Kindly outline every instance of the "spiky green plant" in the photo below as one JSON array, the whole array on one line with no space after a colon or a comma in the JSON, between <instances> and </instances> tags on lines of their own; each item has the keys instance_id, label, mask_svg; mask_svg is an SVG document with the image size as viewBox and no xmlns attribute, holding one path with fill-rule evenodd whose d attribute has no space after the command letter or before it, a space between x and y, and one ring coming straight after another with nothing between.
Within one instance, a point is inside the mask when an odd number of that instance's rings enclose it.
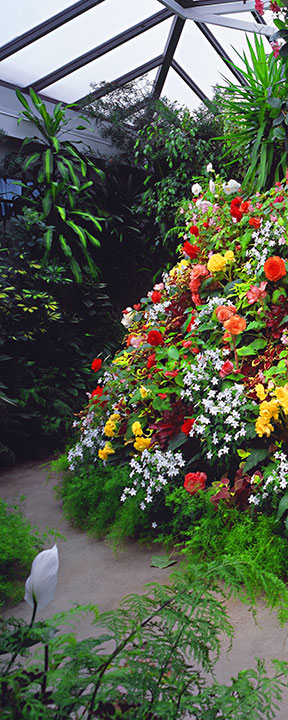
<instances>
[{"instance_id":1,"label":"spiky green plant","mask_svg":"<svg viewBox=\"0 0 288 720\"><path fill-rule=\"evenodd\" d=\"M227 85L220 88L223 94L219 99L221 110L224 114L226 129L225 137L228 148L224 156L233 154L233 161L242 161L246 172L242 185L243 189L250 189L253 183L257 190L269 187L285 173L287 165L288 131L287 125L288 117L288 81L283 71L282 62L275 59L272 53L267 57L262 37L254 35L255 50L247 37L247 43L250 55L236 53L242 62L242 67L234 65L241 73L245 81L245 85L235 84L227 80Z\"/></svg>"}]
</instances>

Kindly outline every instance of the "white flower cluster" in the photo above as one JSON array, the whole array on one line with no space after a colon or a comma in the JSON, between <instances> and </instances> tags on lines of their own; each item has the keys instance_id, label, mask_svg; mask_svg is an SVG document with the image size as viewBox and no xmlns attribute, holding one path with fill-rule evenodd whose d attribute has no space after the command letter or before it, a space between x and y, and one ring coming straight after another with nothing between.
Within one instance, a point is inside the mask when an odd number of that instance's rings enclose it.
<instances>
[{"instance_id":1,"label":"white flower cluster","mask_svg":"<svg viewBox=\"0 0 288 720\"><path fill-rule=\"evenodd\" d=\"M263 266L268 257L271 255L271 251L274 248L283 244L283 227L276 223L274 223L267 221L259 230L252 233L252 239L254 242L253 246L248 248L246 252L246 258L250 259L244 266L247 273L251 275L258 272Z\"/></svg>"},{"instance_id":2,"label":"white flower cluster","mask_svg":"<svg viewBox=\"0 0 288 720\"><path fill-rule=\"evenodd\" d=\"M70 449L67 455L70 470L75 470L78 463L83 460L85 449L91 456L91 460L95 461L97 457L98 448L105 445L103 438L104 423L103 421L95 428L90 427L89 418L92 423L93 416L88 415L83 422L84 430L78 443L74 447Z\"/></svg>"},{"instance_id":3,"label":"white flower cluster","mask_svg":"<svg viewBox=\"0 0 288 720\"><path fill-rule=\"evenodd\" d=\"M121 502L125 502L129 496L136 496L139 491L144 490L145 494L144 500L140 501L140 509L145 510L146 506L152 502L155 493L159 493L172 477L176 477L179 473L181 468L185 467L185 462L181 453L179 452L174 453L170 451L163 452L157 449L154 453L144 450L140 457L132 458L129 463L131 470L130 475L131 481L131 485L124 488L121 498Z\"/></svg>"},{"instance_id":4,"label":"white flower cluster","mask_svg":"<svg viewBox=\"0 0 288 720\"><path fill-rule=\"evenodd\" d=\"M202 353L197 355L193 364L184 376L183 380L185 387L181 392L181 398L195 403L195 400L198 399L199 392L202 394L205 390L207 386L211 387L211 383L215 387L220 386L221 380L219 374L216 375L215 372L220 370L223 364L223 359L221 349L209 349Z\"/></svg>"},{"instance_id":5,"label":"white flower cluster","mask_svg":"<svg viewBox=\"0 0 288 720\"><path fill-rule=\"evenodd\" d=\"M207 395L194 405L196 413L199 407L200 412L190 432L190 437L199 436L205 441L208 448L207 457L210 460L217 461L235 450L231 447L234 443L241 442L246 435L245 422L246 410L243 404L244 397L243 386L236 383L233 387L227 388L222 393L212 389L208 391Z\"/></svg>"},{"instance_id":6,"label":"white flower cluster","mask_svg":"<svg viewBox=\"0 0 288 720\"><path fill-rule=\"evenodd\" d=\"M274 456L276 463L273 469L259 489L259 492L250 496L248 502L254 505L258 505L270 495L279 494L287 488L288 484L288 459L286 454L282 452L276 452ZM259 476L255 473L251 479L251 485L256 484L259 486Z\"/></svg>"},{"instance_id":7,"label":"white flower cluster","mask_svg":"<svg viewBox=\"0 0 288 720\"><path fill-rule=\"evenodd\" d=\"M171 301L169 300L165 300L165 301L158 303L153 304L145 313L145 320L148 320L153 323L157 321L160 314L165 313L165 309L169 306Z\"/></svg>"}]
</instances>

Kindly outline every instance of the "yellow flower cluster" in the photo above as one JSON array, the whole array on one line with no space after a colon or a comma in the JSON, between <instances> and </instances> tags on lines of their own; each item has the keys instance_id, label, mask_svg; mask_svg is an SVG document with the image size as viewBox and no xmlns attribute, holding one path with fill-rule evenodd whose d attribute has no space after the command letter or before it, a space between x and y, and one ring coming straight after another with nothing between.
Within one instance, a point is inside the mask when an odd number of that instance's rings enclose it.
<instances>
[{"instance_id":1,"label":"yellow flower cluster","mask_svg":"<svg viewBox=\"0 0 288 720\"><path fill-rule=\"evenodd\" d=\"M116 433L116 424L118 420L119 420L121 416L119 414L115 413L110 416L105 425L104 430L105 435L109 437L114 437Z\"/></svg>"},{"instance_id":2,"label":"yellow flower cluster","mask_svg":"<svg viewBox=\"0 0 288 720\"><path fill-rule=\"evenodd\" d=\"M143 431L141 425L139 421L135 421L132 425L131 429L134 436L141 436L143 435Z\"/></svg>"},{"instance_id":3,"label":"yellow flower cluster","mask_svg":"<svg viewBox=\"0 0 288 720\"><path fill-rule=\"evenodd\" d=\"M145 399L148 395L150 391L150 390L143 386L140 386L139 391L140 389L140 394L142 399Z\"/></svg>"},{"instance_id":4,"label":"yellow flower cluster","mask_svg":"<svg viewBox=\"0 0 288 720\"><path fill-rule=\"evenodd\" d=\"M104 448L98 450L98 454L99 458L103 460L103 461L107 460L107 459L110 454L114 454L115 451L113 449L110 442L106 442Z\"/></svg>"},{"instance_id":5,"label":"yellow flower cluster","mask_svg":"<svg viewBox=\"0 0 288 720\"><path fill-rule=\"evenodd\" d=\"M256 421L255 427L257 434L261 437L265 434L269 437L274 429L274 427L271 422L271 419L278 420L279 416L279 410L282 409L287 416L288 412L288 385L281 387L275 387L271 394L276 396L269 401L266 400L267 393L261 383L260 383L255 386L257 396L261 401L259 408L259 416Z\"/></svg>"},{"instance_id":6,"label":"yellow flower cluster","mask_svg":"<svg viewBox=\"0 0 288 720\"><path fill-rule=\"evenodd\" d=\"M207 264L207 269L208 267L209 272L219 272L224 270L228 262L232 262L234 259L234 254L232 250L227 250L223 257L220 253L216 253L211 256Z\"/></svg>"},{"instance_id":7,"label":"yellow flower cluster","mask_svg":"<svg viewBox=\"0 0 288 720\"><path fill-rule=\"evenodd\" d=\"M137 437L134 443L134 448L138 451L142 453L144 450L149 448L150 444L150 438L137 436Z\"/></svg>"}]
</instances>

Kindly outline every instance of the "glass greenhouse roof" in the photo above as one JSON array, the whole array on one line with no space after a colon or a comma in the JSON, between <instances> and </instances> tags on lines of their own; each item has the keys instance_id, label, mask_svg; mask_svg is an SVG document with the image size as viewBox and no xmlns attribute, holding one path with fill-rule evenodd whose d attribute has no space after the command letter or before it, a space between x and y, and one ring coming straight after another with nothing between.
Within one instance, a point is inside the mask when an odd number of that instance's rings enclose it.
<instances>
[{"instance_id":1,"label":"glass greenhouse roof","mask_svg":"<svg viewBox=\"0 0 288 720\"><path fill-rule=\"evenodd\" d=\"M275 31L270 12L265 12L264 19L256 13L254 0L144 0L77 0L51 0L47 2L36 0L14 0L10 3L0 0L1 20L0 87L18 87L26 91L31 87L46 98L67 103L77 102L91 93L91 85L96 86L104 81L121 86L130 80L145 74L152 83L156 95L165 95L171 100L195 109L201 100L212 97L214 84L222 82L222 76L235 80L235 72L228 60L238 63L236 51L240 52L246 47L245 32L257 31L264 35L268 53L270 49L268 37ZM241 78L236 72L236 80L241 83Z\"/></svg>"}]
</instances>

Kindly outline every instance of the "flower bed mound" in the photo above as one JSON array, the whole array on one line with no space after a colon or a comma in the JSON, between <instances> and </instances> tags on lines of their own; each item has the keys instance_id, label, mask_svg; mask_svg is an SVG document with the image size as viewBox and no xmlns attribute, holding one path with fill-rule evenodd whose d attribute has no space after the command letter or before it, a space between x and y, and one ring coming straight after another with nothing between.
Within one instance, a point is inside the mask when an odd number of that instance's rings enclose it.
<instances>
[{"instance_id":1,"label":"flower bed mound","mask_svg":"<svg viewBox=\"0 0 288 720\"><path fill-rule=\"evenodd\" d=\"M288 412L288 362L287 235L288 187L285 179L266 194L243 198L239 183L233 180L224 184L209 166L210 182L200 180L192 186L192 199L183 202L177 214L180 260L138 304L124 309L122 322L127 331L124 349L108 362L96 357L92 364L96 379L88 404L74 424L78 433L78 440L68 453L69 473L61 490L65 498L72 483L80 499L83 475L91 490L101 463L105 469L102 479L102 492L107 494L107 481L113 488L113 513L102 520L103 531L121 527L124 535L128 514L137 508L137 535L162 536L184 538L209 508L214 518L220 513L224 526L236 511L239 523L253 516L256 525L263 513L270 521L270 532L285 536L288 506L287 416Z\"/></svg>"}]
</instances>

